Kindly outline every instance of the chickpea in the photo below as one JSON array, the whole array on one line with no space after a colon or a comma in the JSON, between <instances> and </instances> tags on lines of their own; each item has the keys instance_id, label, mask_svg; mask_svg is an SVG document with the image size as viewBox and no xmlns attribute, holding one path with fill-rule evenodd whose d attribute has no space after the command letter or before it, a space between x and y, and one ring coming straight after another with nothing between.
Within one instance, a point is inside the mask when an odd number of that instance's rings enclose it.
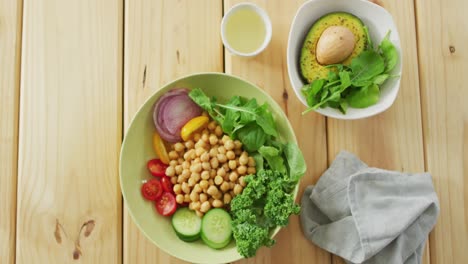
<instances>
[{"instance_id":1,"label":"chickpea","mask_svg":"<svg viewBox=\"0 0 468 264\"><path fill-rule=\"evenodd\" d=\"M208 201L210 204L211 205L213 203L214 199L215 198L211 197L208 199Z\"/></svg>"},{"instance_id":2,"label":"chickpea","mask_svg":"<svg viewBox=\"0 0 468 264\"><path fill-rule=\"evenodd\" d=\"M242 144L239 140L235 140L234 143L234 147L236 150L240 150L242 146Z\"/></svg>"},{"instance_id":3,"label":"chickpea","mask_svg":"<svg viewBox=\"0 0 468 264\"><path fill-rule=\"evenodd\" d=\"M181 186L181 190L186 194L188 194L190 191L189 185L185 182L183 182Z\"/></svg>"},{"instance_id":4,"label":"chickpea","mask_svg":"<svg viewBox=\"0 0 468 264\"><path fill-rule=\"evenodd\" d=\"M232 190L228 193L232 196L230 197L235 197L236 196L233 190Z\"/></svg>"},{"instance_id":5,"label":"chickpea","mask_svg":"<svg viewBox=\"0 0 468 264\"><path fill-rule=\"evenodd\" d=\"M209 141L209 137L208 134L202 134L201 139L202 140L206 143L210 142Z\"/></svg>"},{"instance_id":6,"label":"chickpea","mask_svg":"<svg viewBox=\"0 0 468 264\"><path fill-rule=\"evenodd\" d=\"M224 163L227 162L227 158L225 154L219 154L218 153L217 158L220 163Z\"/></svg>"},{"instance_id":7,"label":"chickpea","mask_svg":"<svg viewBox=\"0 0 468 264\"><path fill-rule=\"evenodd\" d=\"M195 172L200 173L202 170L202 165L199 163L195 163L197 164L192 164L190 168L190 170L192 173Z\"/></svg>"},{"instance_id":8,"label":"chickpea","mask_svg":"<svg viewBox=\"0 0 468 264\"><path fill-rule=\"evenodd\" d=\"M230 194L229 193L225 193L223 197L223 200L224 204L229 204L231 202L232 198Z\"/></svg>"},{"instance_id":9,"label":"chickpea","mask_svg":"<svg viewBox=\"0 0 468 264\"><path fill-rule=\"evenodd\" d=\"M190 202L188 207L190 210L194 210L193 206L193 202Z\"/></svg>"},{"instance_id":10,"label":"chickpea","mask_svg":"<svg viewBox=\"0 0 468 264\"><path fill-rule=\"evenodd\" d=\"M223 167L226 172L230 171L230 169L228 163L224 163L226 164L223 164L222 169Z\"/></svg>"},{"instance_id":11,"label":"chickpea","mask_svg":"<svg viewBox=\"0 0 468 264\"><path fill-rule=\"evenodd\" d=\"M230 150L228 151L227 151L226 155L227 159L231 160L235 159L236 155L235 155L234 151Z\"/></svg>"},{"instance_id":12,"label":"chickpea","mask_svg":"<svg viewBox=\"0 0 468 264\"><path fill-rule=\"evenodd\" d=\"M233 182L237 181L238 177L238 173L237 173L234 171L229 174L229 179L232 183Z\"/></svg>"},{"instance_id":13,"label":"chickpea","mask_svg":"<svg viewBox=\"0 0 468 264\"><path fill-rule=\"evenodd\" d=\"M189 187L193 187L196 183L195 179L191 177L188 179L188 185Z\"/></svg>"},{"instance_id":14,"label":"chickpea","mask_svg":"<svg viewBox=\"0 0 468 264\"><path fill-rule=\"evenodd\" d=\"M190 194L190 197L191 201L192 201L194 202L199 201L199 195L195 192L193 190Z\"/></svg>"},{"instance_id":15,"label":"chickpea","mask_svg":"<svg viewBox=\"0 0 468 264\"><path fill-rule=\"evenodd\" d=\"M181 165L182 165L182 164L184 161L185 160L181 157L179 158L178 159L178 164Z\"/></svg>"},{"instance_id":16,"label":"chickpea","mask_svg":"<svg viewBox=\"0 0 468 264\"><path fill-rule=\"evenodd\" d=\"M255 159L252 157L248 157L248 163L247 163L249 167L255 167L256 163L255 164Z\"/></svg>"},{"instance_id":17,"label":"chickpea","mask_svg":"<svg viewBox=\"0 0 468 264\"><path fill-rule=\"evenodd\" d=\"M219 148L218 146L218 153L225 154L226 154L226 150L224 146L220 146Z\"/></svg>"},{"instance_id":18,"label":"chickpea","mask_svg":"<svg viewBox=\"0 0 468 264\"><path fill-rule=\"evenodd\" d=\"M178 152L180 152L184 151L185 147L182 143L178 142L179 143L174 144L174 150Z\"/></svg>"},{"instance_id":19,"label":"chickpea","mask_svg":"<svg viewBox=\"0 0 468 264\"><path fill-rule=\"evenodd\" d=\"M171 180L171 182L174 186L177 182L177 176L172 177L170 178Z\"/></svg>"},{"instance_id":20,"label":"chickpea","mask_svg":"<svg viewBox=\"0 0 468 264\"><path fill-rule=\"evenodd\" d=\"M207 146L205 142L206 141L200 140L195 144L195 148L206 148Z\"/></svg>"},{"instance_id":21,"label":"chickpea","mask_svg":"<svg viewBox=\"0 0 468 264\"><path fill-rule=\"evenodd\" d=\"M182 173L180 174L183 178L187 179L189 178L191 173L189 169L183 169Z\"/></svg>"},{"instance_id":22,"label":"chickpea","mask_svg":"<svg viewBox=\"0 0 468 264\"><path fill-rule=\"evenodd\" d=\"M235 170L237 166L237 162L234 160L230 160L228 164L229 164L229 168L232 170Z\"/></svg>"},{"instance_id":23,"label":"chickpea","mask_svg":"<svg viewBox=\"0 0 468 264\"><path fill-rule=\"evenodd\" d=\"M255 174L256 172L256 171L255 167L248 167L247 170L247 174Z\"/></svg>"},{"instance_id":24,"label":"chickpea","mask_svg":"<svg viewBox=\"0 0 468 264\"><path fill-rule=\"evenodd\" d=\"M176 201L178 204L182 204L184 201L184 195L182 194L177 194L176 197Z\"/></svg>"},{"instance_id":25,"label":"chickpea","mask_svg":"<svg viewBox=\"0 0 468 264\"><path fill-rule=\"evenodd\" d=\"M201 218L203 217L204 213L203 214L200 210L199 212L200 209L199 209L195 211L197 216Z\"/></svg>"},{"instance_id":26,"label":"chickpea","mask_svg":"<svg viewBox=\"0 0 468 264\"><path fill-rule=\"evenodd\" d=\"M217 199L213 201L212 206L216 208L219 208L223 206L223 202L220 200Z\"/></svg>"},{"instance_id":27,"label":"chickpea","mask_svg":"<svg viewBox=\"0 0 468 264\"><path fill-rule=\"evenodd\" d=\"M193 149L194 147L194 141L190 139L191 140L186 141L185 144L185 148L189 150L189 149Z\"/></svg>"},{"instance_id":28,"label":"chickpea","mask_svg":"<svg viewBox=\"0 0 468 264\"><path fill-rule=\"evenodd\" d=\"M201 137L200 133L195 133L193 136L193 138L194 142L198 142L199 141Z\"/></svg>"},{"instance_id":29,"label":"chickpea","mask_svg":"<svg viewBox=\"0 0 468 264\"><path fill-rule=\"evenodd\" d=\"M218 137L217 139L216 135L212 134L209 136L209 143L212 145L216 145L218 142Z\"/></svg>"},{"instance_id":30,"label":"chickpea","mask_svg":"<svg viewBox=\"0 0 468 264\"><path fill-rule=\"evenodd\" d=\"M240 149L235 149L234 151L235 155L240 156L242 152L242 150Z\"/></svg>"},{"instance_id":31,"label":"chickpea","mask_svg":"<svg viewBox=\"0 0 468 264\"><path fill-rule=\"evenodd\" d=\"M167 176L171 177L175 175L175 166L169 166L168 168L167 166L166 172L165 172Z\"/></svg>"},{"instance_id":32,"label":"chickpea","mask_svg":"<svg viewBox=\"0 0 468 264\"><path fill-rule=\"evenodd\" d=\"M195 211L200 209L201 203L198 201L194 202L192 202L193 206L192 206Z\"/></svg>"},{"instance_id":33,"label":"chickpea","mask_svg":"<svg viewBox=\"0 0 468 264\"><path fill-rule=\"evenodd\" d=\"M203 170L207 171L211 169L211 167L210 162L209 162L206 161L202 163L202 166Z\"/></svg>"},{"instance_id":34,"label":"chickpea","mask_svg":"<svg viewBox=\"0 0 468 264\"><path fill-rule=\"evenodd\" d=\"M201 178L201 177L200 173L192 173L191 176L192 179L194 179L195 183L199 182Z\"/></svg>"},{"instance_id":35,"label":"chickpea","mask_svg":"<svg viewBox=\"0 0 468 264\"><path fill-rule=\"evenodd\" d=\"M203 162L208 162L210 158L210 154L206 152L204 153L200 156L200 160Z\"/></svg>"},{"instance_id":36,"label":"chickpea","mask_svg":"<svg viewBox=\"0 0 468 264\"><path fill-rule=\"evenodd\" d=\"M245 178L246 177L242 176L240 178L239 176L238 182L239 180L239 184L243 187L245 187L247 184L245 180Z\"/></svg>"},{"instance_id":37,"label":"chickpea","mask_svg":"<svg viewBox=\"0 0 468 264\"><path fill-rule=\"evenodd\" d=\"M209 130L206 128L202 130L202 135L206 134L209 135Z\"/></svg>"},{"instance_id":38,"label":"chickpea","mask_svg":"<svg viewBox=\"0 0 468 264\"><path fill-rule=\"evenodd\" d=\"M181 184L181 183L185 181L185 178L181 175L177 176L174 177L177 177L177 181L176 182Z\"/></svg>"},{"instance_id":39,"label":"chickpea","mask_svg":"<svg viewBox=\"0 0 468 264\"><path fill-rule=\"evenodd\" d=\"M179 157L178 153L175 151L170 151L168 154L169 158L172 160L178 159Z\"/></svg>"},{"instance_id":40,"label":"chickpea","mask_svg":"<svg viewBox=\"0 0 468 264\"><path fill-rule=\"evenodd\" d=\"M207 151L203 148L196 148L195 151L197 157L199 157L204 153Z\"/></svg>"},{"instance_id":41,"label":"chickpea","mask_svg":"<svg viewBox=\"0 0 468 264\"><path fill-rule=\"evenodd\" d=\"M219 192L215 193L212 197L215 199L222 199L223 197L223 193L222 192Z\"/></svg>"},{"instance_id":42,"label":"chickpea","mask_svg":"<svg viewBox=\"0 0 468 264\"><path fill-rule=\"evenodd\" d=\"M237 168L237 173L240 175L245 175L247 172L247 167L244 165L242 165Z\"/></svg>"},{"instance_id":43,"label":"chickpea","mask_svg":"<svg viewBox=\"0 0 468 264\"><path fill-rule=\"evenodd\" d=\"M199 196L199 199L201 203L202 203L208 200L208 198L207 194L203 193L202 192Z\"/></svg>"},{"instance_id":44,"label":"chickpea","mask_svg":"<svg viewBox=\"0 0 468 264\"><path fill-rule=\"evenodd\" d=\"M202 203L200 209L201 212L206 213L211 207L211 206L209 201L206 201Z\"/></svg>"},{"instance_id":45,"label":"chickpea","mask_svg":"<svg viewBox=\"0 0 468 264\"><path fill-rule=\"evenodd\" d=\"M217 175L214 180L214 181L216 185L220 185L222 184L224 180L223 177L222 177L218 175Z\"/></svg>"},{"instance_id":46,"label":"chickpea","mask_svg":"<svg viewBox=\"0 0 468 264\"><path fill-rule=\"evenodd\" d=\"M229 190L230 188L230 186L228 182L224 181L221 185L220 187L221 191L225 192Z\"/></svg>"},{"instance_id":47,"label":"chickpea","mask_svg":"<svg viewBox=\"0 0 468 264\"><path fill-rule=\"evenodd\" d=\"M210 177L210 173L207 171L203 171L201 174L201 178L204 180L208 180Z\"/></svg>"},{"instance_id":48,"label":"chickpea","mask_svg":"<svg viewBox=\"0 0 468 264\"><path fill-rule=\"evenodd\" d=\"M218 126L220 125L216 126L215 131L214 131L216 136L217 136L219 137L223 135L223 132L220 126Z\"/></svg>"},{"instance_id":49,"label":"chickpea","mask_svg":"<svg viewBox=\"0 0 468 264\"><path fill-rule=\"evenodd\" d=\"M227 135L223 135L221 139L223 144L225 144L229 139L230 141L230 137Z\"/></svg>"},{"instance_id":50,"label":"chickpea","mask_svg":"<svg viewBox=\"0 0 468 264\"><path fill-rule=\"evenodd\" d=\"M224 168L222 167L218 169L216 174L222 177L224 177L226 174L226 172Z\"/></svg>"},{"instance_id":51,"label":"chickpea","mask_svg":"<svg viewBox=\"0 0 468 264\"><path fill-rule=\"evenodd\" d=\"M169 166L170 166L174 167L178 165L178 161L176 160L172 160L169 162Z\"/></svg>"},{"instance_id":52,"label":"chickpea","mask_svg":"<svg viewBox=\"0 0 468 264\"><path fill-rule=\"evenodd\" d=\"M207 193L213 196L215 194L219 192L216 186L212 185L208 188Z\"/></svg>"},{"instance_id":53,"label":"chickpea","mask_svg":"<svg viewBox=\"0 0 468 264\"><path fill-rule=\"evenodd\" d=\"M210 178L208 181L209 186L214 186L214 180Z\"/></svg>"},{"instance_id":54,"label":"chickpea","mask_svg":"<svg viewBox=\"0 0 468 264\"><path fill-rule=\"evenodd\" d=\"M190 195L189 194L185 194L184 197L184 201L185 203L189 203L190 201Z\"/></svg>"},{"instance_id":55,"label":"chickpea","mask_svg":"<svg viewBox=\"0 0 468 264\"><path fill-rule=\"evenodd\" d=\"M207 189L209 185L207 180L205 179L203 180L201 180L199 184L202 189Z\"/></svg>"},{"instance_id":56,"label":"chickpea","mask_svg":"<svg viewBox=\"0 0 468 264\"><path fill-rule=\"evenodd\" d=\"M203 190L202 189L199 183L195 184L195 185L192 191L193 192L199 193Z\"/></svg>"},{"instance_id":57,"label":"chickpea","mask_svg":"<svg viewBox=\"0 0 468 264\"><path fill-rule=\"evenodd\" d=\"M177 175L180 175L182 172L182 165L177 165L176 167L175 165L175 170Z\"/></svg>"},{"instance_id":58,"label":"chickpea","mask_svg":"<svg viewBox=\"0 0 468 264\"><path fill-rule=\"evenodd\" d=\"M243 189L241 185L237 184L234 186L233 192L234 190L234 194L238 195L239 194L241 193Z\"/></svg>"},{"instance_id":59,"label":"chickpea","mask_svg":"<svg viewBox=\"0 0 468 264\"><path fill-rule=\"evenodd\" d=\"M218 159L214 157L210 160L211 168L215 169L218 168L219 164Z\"/></svg>"},{"instance_id":60,"label":"chickpea","mask_svg":"<svg viewBox=\"0 0 468 264\"><path fill-rule=\"evenodd\" d=\"M210 172L210 178L213 179L217 176L217 173L215 169L211 169Z\"/></svg>"},{"instance_id":61,"label":"chickpea","mask_svg":"<svg viewBox=\"0 0 468 264\"><path fill-rule=\"evenodd\" d=\"M190 167L190 162L186 161L185 161L181 164L183 169L186 170L184 169L189 169Z\"/></svg>"},{"instance_id":62,"label":"chickpea","mask_svg":"<svg viewBox=\"0 0 468 264\"><path fill-rule=\"evenodd\" d=\"M208 125L207 127L209 129L207 130L214 131L216 127L216 121L211 121Z\"/></svg>"},{"instance_id":63,"label":"chickpea","mask_svg":"<svg viewBox=\"0 0 468 264\"><path fill-rule=\"evenodd\" d=\"M228 183L231 185L229 187L232 191L234 189L235 185L235 183L233 182Z\"/></svg>"},{"instance_id":64,"label":"chickpea","mask_svg":"<svg viewBox=\"0 0 468 264\"><path fill-rule=\"evenodd\" d=\"M235 147L233 140L229 139L230 140L226 140L225 144L224 142L224 148L225 146L226 150L233 150Z\"/></svg>"},{"instance_id":65,"label":"chickpea","mask_svg":"<svg viewBox=\"0 0 468 264\"><path fill-rule=\"evenodd\" d=\"M248 156L242 155L239 157L239 164L242 165L247 165L248 163Z\"/></svg>"},{"instance_id":66,"label":"chickpea","mask_svg":"<svg viewBox=\"0 0 468 264\"><path fill-rule=\"evenodd\" d=\"M175 194L181 194L182 190L181 189L181 185L179 184L177 184L173 186L173 190Z\"/></svg>"},{"instance_id":67,"label":"chickpea","mask_svg":"<svg viewBox=\"0 0 468 264\"><path fill-rule=\"evenodd\" d=\"M199 157L196 157L193 161L193 163L201 163L201 161Z\"/></svg>"}]
</instances>

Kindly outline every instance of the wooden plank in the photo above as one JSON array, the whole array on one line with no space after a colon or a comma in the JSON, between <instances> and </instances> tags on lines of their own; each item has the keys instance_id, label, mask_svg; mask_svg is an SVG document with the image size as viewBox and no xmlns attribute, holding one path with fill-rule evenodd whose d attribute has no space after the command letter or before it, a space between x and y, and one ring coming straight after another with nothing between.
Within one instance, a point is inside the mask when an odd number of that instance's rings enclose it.
<instances>
[{"instance_id":1,"label":"wooden plank","mask_svg":"<svg viewBox=\"0 0 468 264\"><path fill-rule=\"evenodd\" d=\"M230 55L228 50L225 51L225 72L239 76L256 84L271 95L285 111L293 127L308 165L308 171L302 180L298 200L299 201L305 187L316 182L327 166L325 122L324 118L316 114L311 114L304 117L300 115L305 108L296 97L288 79L286 60L287 41L291 22L298 8L304 2L299 0L291 1L252 1L266 10L272 21L273 32L272 39L266 50L256 57L248 59ZM277 244L272 248L262 248L254 258L242 261L239 263L330 263L330 254L320 249L305 239L300 227L299 217L291 216L289 225L277 235ZM225 0L225 12L234 4L241 2L241 0Z\"/></svg>"},{"instance_id":2,"label":"wooden plank","mask_svg":"<svg viewBox=\"0 0 468 264\"><path fill-rule=\"evenodd\" d=\"M125 127L129 126L129 122L139 107L147 98L164 84L174 79L190 73L198 72L215 71L219 72L223 70L222 61L222 47L219 28L222 12L222 5L221 1L199 0L195 1L145 0L138 0L134 1L126 1L125 30L125 50L124 111ZM133 222L129 214L125 210L124 215L124 263L185 263L160 250L141 233Z\"/></svg>"},{"instance_id":3,"label":"wooden plank","mask_svg":"<svg viewBox=\"0 0 468 264\"><path fill-rule=\"evenodd\" d=\"M20 58L21 50L21 23L22 1L0 0L0 70L0 115L0 212L0 255L2 259L2 263L14 263L15 255L16 204L17 161L18 125L18 114Z\"/></svg>"},{"instance_id":4,"label":"wooden plank","mask_svg":"<svg viewBox=\"0 0 468 264\"><path fill-rule=\"evenodd\" d=\"M108 0L96 1L24 0L24 7L19 140L17 246L16 263L70 263L79 258L83 263L121 263L121 198L118 180L118 158L122 133L122 64L123 2Z\"/></svg>"},{"instance_id":5,"label":"wooden plank","mask_svg":"<svg viewBox=\"0 0 468 264\"><path fill-rule=\"evenodd\" d=\"M468 258L468 122L468 107L466 103L468 92L465 86L468 81L467 71L468 71L466 43L468 42L468 24L466 18L466 10L468 10L468 2L462 0L444 1L424 1L416 0L420 74L422 102L424 142L427 166L427 170L432 173L439 198L441 210L438 222L430 237L431 247L431 260L433 264L452 263L465 263Z\"/></svg>"},{"instance_id":6,"label":"wooden plank","mask_svg":"<svg viewBox=\"0 0 468 264\"><path fill-rule=\"evenodd\" d=\"M331 163L340 150L347 150L353 152L369 165L386 169L411 172L421 172L425 170L419 89L417 51L417 45L414 6L413 1L375 1L384 6L391 13L398 28L402 47L403 69L399 95L391 108L383 113L368 119L353 121L342 121L334 119L328 119L328 151L329 163ZM429 247L427 242L423 263L429 263ZM334 263L345 263L335 256Z\"/></svg>"}]
</instances>

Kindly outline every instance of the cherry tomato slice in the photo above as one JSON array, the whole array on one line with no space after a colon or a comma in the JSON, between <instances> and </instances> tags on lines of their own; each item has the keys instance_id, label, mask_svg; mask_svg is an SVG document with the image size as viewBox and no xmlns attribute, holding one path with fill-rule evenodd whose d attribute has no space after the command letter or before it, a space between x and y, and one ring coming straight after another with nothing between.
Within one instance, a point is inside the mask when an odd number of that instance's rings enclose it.
<instances>
[{"instance_id":1,"label":"cherry tomato slice","mask_svg":"<svg viewBox=\"0 0 468 264\"><path fill-rule=\"evenodd\" d=\"M162 177L166 176L165 173L166 170L168 166L165 164L159 159L153 159L148 161L147 166L148 169L152 175L158 177Z\"/></svg>"},{"instance_id":2,"label":"cherry tomato slice","mask_svg":"<svg viewBox=\"0 0 468 264\"><path fill-rule=\"evenodd\" d=\"M173 194L169 192L164 192L160 198L156 200L156 201L155 205L158 212L160 214L164 216L169 216L173 214L176 210L177 206L175 198Z\"/></svg>"},{"instance_id":3,"label":"cherry tomato slice","mask_svg":"<svg viewBox=\"0 0 468 264\"><path fill-rule=\"evenodd\" d=\"M157 155L162 162L162 163L167 164L169 164L170 159L169 158L166 148L163 141L160 136L157 132L154 132L153 137L153 147Z\"/></svg>"},{"instance_id":4,"label":"cherry tomato slice","mask_svg":"<svg viewBox=\"0 0 468 264\"><path fill-rule=\"evenodd\" d=\"M161 183L158 181L160 180L152 179L142 185L141 191L144 198L148 200L152 200L153 201L161 197L163 191Z\"/></svg>"},{"instance_id":5,"label":"cherry tomato slice","mask_svg":"<svg viewBox=\"0 0 468 264\"><path fill-rule=\"evenodd\" d=\"M166 176L161 179L161 183L162 187L165 192L169 192L173 194L173 186L169 178L169 177Z\"/></svg>"}]
</instances>

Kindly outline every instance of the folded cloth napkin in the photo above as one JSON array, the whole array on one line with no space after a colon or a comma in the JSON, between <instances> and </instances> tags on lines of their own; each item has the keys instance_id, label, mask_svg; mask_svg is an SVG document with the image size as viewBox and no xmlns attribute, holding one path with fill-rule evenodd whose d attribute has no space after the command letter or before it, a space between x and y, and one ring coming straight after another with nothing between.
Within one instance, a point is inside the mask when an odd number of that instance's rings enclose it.
<instances>
[{"instance_id":1,"label":"folded cloth napkin","mask_svg":"<svg viewBox=\"0 0 468 264\"><path fill-rule=\"evenodd\" d=\"M412 174L390 171L369 167L352 154L347 152L341 152L334 161L328 170L324 173L315 186L308 186L303 194L300 218L303 232L307 238L320 247L345 259L347 263L406 264L421 263L425 243L428 235L434 226L439 212L439 203L432 182L431 175L427 173Z\"/></svg>"}]
</instances>

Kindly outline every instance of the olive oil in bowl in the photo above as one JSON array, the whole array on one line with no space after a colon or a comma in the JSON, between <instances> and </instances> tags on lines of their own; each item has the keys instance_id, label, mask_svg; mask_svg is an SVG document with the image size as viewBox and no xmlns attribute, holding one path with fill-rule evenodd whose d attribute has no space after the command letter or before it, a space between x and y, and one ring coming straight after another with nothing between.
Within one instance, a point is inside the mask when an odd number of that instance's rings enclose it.
<instances>
[{"instance_id":1,"label":"olive oil in bowl","mask_svg":"<svg viewBox=\"0 0 468 264\"><path fill-rule=\"evenodd\" d=\"M254 5L249 3L243 3L233 7L223 18L222 27L222 37L224 45L234 54L242 56L254 56L261 52L268 44L271 38L271 23L265 11Z\"/></svg>"}]
</instances>

